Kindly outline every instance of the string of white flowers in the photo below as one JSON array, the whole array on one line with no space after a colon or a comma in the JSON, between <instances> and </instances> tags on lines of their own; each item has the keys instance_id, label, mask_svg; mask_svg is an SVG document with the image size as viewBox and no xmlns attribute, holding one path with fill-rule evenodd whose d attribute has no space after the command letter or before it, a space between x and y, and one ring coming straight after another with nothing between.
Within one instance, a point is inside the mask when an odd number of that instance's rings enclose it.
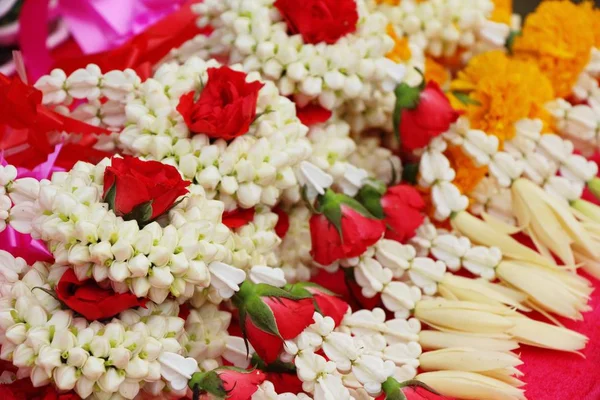
<instances>
[{"instance_id":1,"label":"string of white flowers","mask_svg":"<svg viewBox=\"0 0 600 400\"><path fill-rule=\"evenodd\" d=\"M13 205L7 191L11 187L17 176L17 170L14 166L10 165L6 165L4 166L0 165L0 232L4 231L7 225L10 211Z\"/></svg>"},{"instance_id":2,"label":"string of white flowers","mask_svg":"<svg viewBox=\"0 0 600 400\"><path fill-rule=\"evenodd\" d=\"M351 99L372 99L377 91L391 91L402 78L399 66L384 57L393 46L393 40L385 33L386 17L379 13L369 13L362 0L356 0L359 19L356 31L339 39L335 44L304 44L300 35L288 35L287 27L277 9L273 6L274 0L257 1L253 0L228 0L223 2L208 1L195 5L194 10L199 16L198 24L202 27L209 25L215 28L208 37L201 35L170 54L180 61L194 51L216 55L225 55L229 57L229 64L242 63L246 72L257 71L266 79L275 81L282 96L294 95L297 102L302 105L312 100L318 100L323 107L332 110Z\"/></svg>"},{"instance_id":3,"label":"string of white flowers","mask_svg":"<svg viewBox=\"0 0 600 400\"><path fill-rule=\"evenodd\" d=\"M303 390L308 393L313 393L315 400L325 399L322 392L340 393L343 398L351 398L347 388L357 389L362 386L370 395L375 396L381 392L381 385L386 379L394 374L396 369L396 364L404 365L411 362L404 359L401 354L395 354L390 351L384 354L387 344L383 336L364 338L355 338L348 332L336 331L334 322L332 318L315 313L313 318L315 322L294 339L286 341L284 361L293 361L296 366L298 376L303 383ZM316 354L321 348L327 358ZM412 377L416 372L413 367ZM395 355L400 357L393 361Z\"/></svg>"},{"instance_id":4,"label":"string of white flowers","mask_svg":"<svg viewBox=\"0 0 600 400\"><path fill-rule=\"evenodd\" d=\"M134 399L141 390L153 391L153 386L168 387L170 391L184 395L185 387L173 388L164 376L163 353L180 353L184 351L181 345L184 321L177 317L180 308L175 301L167 301L160 305L148 302L145 308L130 309L123 312L109 323L89 322L68 310L61 309L60 303L44 290L52 291L67 267L37 263L29 268L22 259L15 259L8 253L2 252L3 261L14 261L2 267L1 275L3 282L3 297L0 303L0 329L5 339L0 357L13 363L19 370L17 376L29 376L36 388L52 383L60 390L73 390L83 398L100 398L104 395L117 394L126 399Z\"/></svg>"},{"instance_id":5,"label":"string of white flowers","mask_svg":"<svg viewBox=\"0 0 600 400\"><path fill-rule=\"evenodd\" d=\"M461 57L465 62L472 56L481 52L503 47L510 32L510 27L506 24L494 22L489 19L494 9L494 1L486 0L470 0L466 1L448 0L432 0L428 1L408 0L392 3L380 0L369 0L367 3L372 10L376 10L385 14L393 24L398 34L407 36L410 42L415 43L433 57L451 57L462 51Z\"/></svg>"},{"instance_id":6,"label":"string of white flowers","mask_svg":"<svg viewBox=\"0 0 600 400\"><path fill-rule=\"evenodd\" d=\"M246 276L244 271L229 265L233 260L232 251L235 247L230 230L220 222L223 206L221 202L205 199L202 188L193 185L191 194L169 212L164 227L155 221L140 229L136 220L126 221L114 214L102 200L104 171L111 161L106 159L96 166L82 162L77 163L71 171L54 173L51 180L39 182L29 178L16 180L8 192L16 206L11 210L10 223L18 232L27 233L46 242L57 263L72 266L80 279L91 277L99 282L108 281L116 292L132 291L137 297L148 297L157 303L162 303L169 294L184 299L191 298L196 291L203 293L209 288L211 302L231 297Z\"/></svg>"},{"instance_id":7,"label":"string of white flowers","mask_svg":"<svg viewBox=\"0 0 600 400\"><path fill-rule=\"evenodd\" d=\"M146 80L134 97L126 104L127 125L119 136L120 146L129 153L160 161L177 167L186 179L193 180L204 188L209 198L216 198L224 202L227 210L238 207L249 208L258 204L275 205L286 190L297 190L297 181L292 168L311 154L311 145L305 137L307 130L296 117L294 103L279 95L275 86L267 81L259 93L256 113L257 117L250 127L249 132L228 142L221 139L213 140L203 134L192 135L182 117L176 109L181 96L191 91L202 88L207 82L207 68L220 66L215 60L205 61L195 57L180 65L173 63L162 65L151 79ZM259 80L258 74L248 74L247 81ZM240 69L239 65L230 68Z\"/></svg>"},{"instance_id":8,"label":"string of white flowers","mask_svg":"<svg viewBox=\"0 0 600 400\"><path fill-rule=\"evenodd\" d=\"M451 167L449 161L443 153L446 149L447 145L445 141L440 136L433 139L427 147L423 150L419 164L419 177L418 182L421 187L427 188L431 188L431 196L435 209L433 218L442 221L448 218L451 214L468 209L469 201L452 182L455 179L456 173Z\"/></svg>"},{"instance_id":9,"label":"string of white flowers","mask_svg":"<svg viewBox=\"0 0 600 400\"><path fill-rule=\"evenodd\" d=\"M588 101L600 101L600 88L597 79L600 75L600 50L593 46L590 52L590 60L578 78L578 80L573 87L572 92L575 99L582 102Z\"/></svg>"},{"instance_id":10,"label":"string of white flowers","mask_svg":"<svg viewBox=\"0 0 600 400\"><path fill-rule=\"evenodd\" d=\"M588 104L581 104L573 105L563 99L556 99L545 106L554 118L554 122L557 130L562 136L571 140L577 149L587 156L591 156L596 149L600 148L600 97L597 99L593 98L589 99Z\"/></svg>"}]
</instances>

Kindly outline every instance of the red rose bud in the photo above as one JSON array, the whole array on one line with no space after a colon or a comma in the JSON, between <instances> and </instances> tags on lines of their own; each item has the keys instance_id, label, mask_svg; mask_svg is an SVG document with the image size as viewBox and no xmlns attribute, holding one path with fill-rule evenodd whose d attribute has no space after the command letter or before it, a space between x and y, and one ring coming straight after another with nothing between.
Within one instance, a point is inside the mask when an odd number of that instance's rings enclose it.
<instances>
[{"instance_id":1,"label":"red rose bud","mask_svg":"<svg viewBox=\"0 0 600 400\"><path fill-rule=\"evenodd\" d=\"M432 139L447 131L452 123L458 119L459 113L452 108L449 101L436 82L430 80L425 87L411 87L404 83L399 85L396 89L396 104L394 112L394 126L404 148L411 151L427 146Z\"/></svg>"},{"instance_id":2,"label":"red rose bud","mask_svg":"<svg viewBox=\"0 0 600 400\"><path fill-rule=\"evenodd\" d=\"M324 316L331 317L334 321L336 327L339 326L349 308L349 304L333 292L311 282L302 282L294 284L288 284L285 288L291 293L303 296L312 297L316 310Z\"/></svg>"},{"instance_id":3,"label":"red rose bud","mask_svg":"<svg viewBox=\"0 0 600 400\"><path fill-rule=\"evenodd\" d=\"M323 196L319 196L317 204L317 210L321 214L314 214L310 220L310 227L312 247L311 254L314 260L321 265L329 265L340 259L356 257L361 255L381 238L386 230L383 221L377 219L362 205L357 201L343 194L337 194L328 189Z\"/></svg>"},{"instance_id":4,"label":"red rose bud","mask_svg":"<svg viewBox=\"0 0 600 400\"><path fill-rule=\"evenodd\" d=\"M288 291L265 284L255 284L246 280L232 299L239 312L240 323L244 337L252 346L260 358L267 364L276 361L283 348L285 340L293 339L313 323L313 317L315 310L312 298L308 296L296 295Z\"/></svg>"},{"instance_id":5,"label":"red rose bud","mask_svg":"<svg viewBox=\"0 0 600 400\"><path fill-rule=\"evenodd\" d=\"M383 393L375 400L452 400L452 399L441 395L435 391L435 390L423 383L415 380L411 380L400 383L390 376L382 385Z\"/></svg>"},{"instance_id":6,"label":"red rose bud","mask_svg":"<svg viewBox=\"0 0 600 400\"><path fill-rule=\"evenodd\" d=\"M228 211L223 213L222 219L222 223L231 229L239 228L243 226L252 221L253 221L255 213L255 208L245 209L239 209L239 208L232 211Z\"/></svg>"},{"instance_id":7,"label":"red rose bud","mask_svg":"<svg viewBox=\"0 0 600 400\"><path fill-rule=\"evenodd\" d=\"M309 104L303 107L297 107L297 116L303 125L310 127L314 125L326 122L332 115L332 111L328 110L321 106L316 104Z\"/></svg>"},{"instance_id":8,"label":"red rose bud","mask_svg":"<svg viewBox=\"0 0 600 400\"><path fill-rule=\"evenodd\" d=\"M283 239L286 235L289 229L290 223L288 214L284 210L279 207L277 207L272 211L278 215L278 220L276 225L274 229L279 238Z\"/></svg>"},{"instance_id":9,"label":"red rose bud","mask_svg":"<svg viewBox=\"0 0 600 400\"><path fill-rule=\"evenodd\" d=\"M147 299L139 299L132 293L124 293L120 294L116 293L111 289L101 289L96 282L91 279L83 282L78 279L72 269L68 269L63 275L57 285L55 290L58 299L71 309L80 314L89 321L101 320L110 318L125 310L135 307L144 307Z\"/></svg>"},{"instance_id":10,"label":"red rose bud","mask_svg":"<svg viewBox=\"0 0 600 400\"><path fill-rule=\"evenodd\" d=\"M195 90L182 96L176 109L181 114L191 132L199 134L204 134L212 138L219 138L230 140L247 133L251 124L255 120L258 95L264 84L258 81L246 82L246 74L232 69L226 66L208 69L208 81L197 99Z\"/></svg>"},{"instance_id":11,"label":"red rose bud","mask_svg":"<svg viewBox=\"0 0 600 400\"><path fill-rule=\"evenodd\" d=\"M266 378L265 374L261 371L257 370L249 371L244 371L231 368L224 368L207 372L198 372L193 374L188 384L194 394L194 399L198 398L200 394L209 394L219 399L236 400L250 400L253 394L258 390L258 386L264 382Z\"/></svg>"},{"instance_id":12,"label":"red rose bud","mask_svg":"<svg viewBox=\"0 0 600 400\"><path fill-rule=\"evenodd\" d=\"M335 43L342 37L348 34L356 31L357 22L359 17L355 0L278 0L273 4L279 11L286 22L291 33L301 35L304 43L315 44L322 42L329 44Z\"/></svg>"},{"instance_id":13,"label":"red rose bud","mask_svg":"<svg viewBox=\"0 0 600 400\"><path fill-rule=\"evenodd\" d=\"M404 242L413 237L417 228L424 222L424 216L422 213L425 208L425 202L419 193L414 187L407 185L396 185L388 188L386 192L381 199L381 205L383 209L384 218L387 228L385 236L386 238L400 242Z\"/></svg>"},{"instance_id":14,"label":"red rose bud","mask_svg":"<svg viewBox=\"0 0 600 400\"><path fill-rule=\"evenodd\" d=\"M106 168L104 175L104 200L115 213L127 220L135 219L141 224L147 223L167 212L174 206L177 198L188 193L187 187L191 183L182 179L180 174L175 167L155 161L145 161L129 156L124 156L123 158L113 157L110 166Z\"/></svg>"}]
</instances>

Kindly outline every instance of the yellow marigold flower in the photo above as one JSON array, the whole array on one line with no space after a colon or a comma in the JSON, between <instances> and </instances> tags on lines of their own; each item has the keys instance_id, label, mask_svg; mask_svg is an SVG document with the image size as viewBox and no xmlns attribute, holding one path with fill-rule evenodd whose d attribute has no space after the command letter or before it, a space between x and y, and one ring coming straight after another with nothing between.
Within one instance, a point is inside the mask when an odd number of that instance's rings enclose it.
<instances>
[{"instance_id":1,"label":"yellow marigold flower","mask_svg":"<svg viewBox=\"0 0 600 400\"><path fill-rule=\"evenodd\" d=\"M446 83L450 77L449 73L444 66L437 62L432 58L428 56L425 60L425 77L426 81L434 81L438 83L442 88Z\"/></svg>"},{"instance_id":2,"label":"yellow marigold flower","mask_svg":"<svg viewBox=\"0 0 600 400\"><path fill-rule=\"evenodd\" d=\"M505 24L510 25L511 21L512 13L512 0L493 0L494 6L494 10L489 20L496 22Z\"/></svg>"},{"instance_id":3,"label":"yellow marigold flower","mask_svg":"<svg viewBox=\"0 0 600 400\"><path fill-rule=\"evenodd\" d=\"M401 1L402 0L375 0L377 4L397 5L399 5Z\"/></svg>"},{"instance_id":4,"label":"yellow marigold flower","mask_svg":"<svg viewBox=\"0 0 600 400\"><path fill-rule=\"evenodd\" d=\"M488 167L477 167L469 156L465 154L459 146L451 146L446 150L445 155L450 162L451 167L456 171L456 177L452 183L464 194L467 195L473 191L477 185L486 175L488 171Z\"/></svg>"},{"instance_id":5,"label":"yellow marigold flower","mask_svg":"<svg viewBox=\"0 0 600 400\"><path fill-rule=\"evenodd\" d=\"M394 48L390 52L386 54L386 57L397 63L404 62L410 60L412 54L409 45L408 39L405 37L399 37L396 33L394 26L392 24L388 24L386 30L388 35L393 39L395 43Z\"/></svg>"},{"instance_id":6,"label":"yellow marigold flower","mask_svg":"<svg viewBox=\"0 0 600 400\"><path fill-rule=\"evenodd\" d=\"M496 136L502 142L511 139L514 135L514 123L524 118L540 119L548 125L552 119L543 106L554 98L554 92L551 83L540 71L535 62L512 59L501 51L494 51L481 54L471 59L465 69L459 72L457 77L451 84L451 90L464 93L479 103L462 107L470 121L471 127Z\"/></svg>"},{"instance_id":7,"label":"yellow marigold flower","mask_svg":"<svg viewBox=\"0 0 600 400\"><path fill-rule=\"evenodd\" d=\"M573 87L582 71L589 61L591 51L596 39L594 30L599 31L593 26L599 24L591 2L584 2L578 5L567 0L562 1L548 1L542 2L535 12L529 15L525 21L521 36L516 38L513 48L514 55L521 59L535 62L552 83L557 97L566 97L570 95ZM600 39L600 32L595 33Z\"/></svg>"}]
</instances>

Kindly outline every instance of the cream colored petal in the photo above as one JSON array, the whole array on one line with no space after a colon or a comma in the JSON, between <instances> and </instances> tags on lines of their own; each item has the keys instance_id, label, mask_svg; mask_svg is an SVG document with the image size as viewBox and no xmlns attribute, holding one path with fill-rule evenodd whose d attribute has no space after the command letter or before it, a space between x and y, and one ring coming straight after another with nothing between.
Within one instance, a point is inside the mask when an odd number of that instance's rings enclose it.
<instances>
[{"instance_id":1,"label":"cream colored petal","mask_svg":"<svg viewBox=\"0 0 600 400\"><path fill-rule=\"evenodd\" d=\"M509 333L513 335L515 339L522 343L538 347L570 352L576 352L583 349L587 345L588 337L571 330L522 317L507 317L515 323L513 328L509 329Z\"/></svg>"},{"instance_id":2,"label":"cream colored petal","mask_svg":"<svg viewBox=\"0 0 600 400\"><path fill-rule=\"evenodd\" d=\"M519 348L519 343L508 338L492 338L478 337L462 333L441 332L432 330L424 330L419 333L419 342L423 349L433 350L437 349L455 347L469 347L480 350L495 351L501 351L506 352Z\"/></svg>"},{"instance_id":3,"label":"cream colored petal","mask_svg":"<svg viewBox=\"0 0 600 400\"><path fill-rule=\"evenodd\" d=\"M460 348L449 348L422 353L419 359L420 363L420 368L425 371L446 370L450 370L476 372L499 370L517 367L523 363L518 356L512 353L502 352L488 351Z\"/></svg>"},{"instance_id":4,"label":"cream colored petal","mask_svg":"<svg viewBox=\"0 0 600 400\"><path fill-rule=\"evenodd\" d=\"M556 267L555 264L533 250L523 245L510 236L498 232L488 224L466 212L460 212L455 215L451 222L454 228L462 234L468 237L472 242L491 247L498 247L502 252L505 257L537 263L552 268Z\"/></svg>"},{"instance_id":5,"label":"cream colored petal","mask_svg":"<svg viewBox=\"0 0 600 400\"><path fill-rule=\"evenodd\" d=\"M525 400L523 390L515 388L510 385L503 382L477 373L458 371L438 371L434 372L428 372L417 375L416 379L430 386L443 395L468 400Z\"/></svg>"}]
</instances>

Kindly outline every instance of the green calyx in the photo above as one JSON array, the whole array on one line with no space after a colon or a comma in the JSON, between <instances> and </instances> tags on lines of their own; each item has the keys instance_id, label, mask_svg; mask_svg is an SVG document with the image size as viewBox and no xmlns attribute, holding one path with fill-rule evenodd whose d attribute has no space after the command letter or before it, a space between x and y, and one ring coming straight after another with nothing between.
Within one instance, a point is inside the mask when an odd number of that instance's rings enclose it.
<instances>
[{"instance_id":1,"label":"green calyx","mask_svg":"<svg viewBox=\"0 0 600 400\"><path fill-rule=\"evenodd\" d=\"M596 177L592 178L587 184L587 186L590 191L596 198L596 199L600 199L600 178Z\"/></svg>"},{"instance_id":2,"label":"green calyx","mask_svg":"<svg viewBox=\"0 0 600 400\"><path fill-rule=\"evenodd\" d=\"M421 388L433 394L440 395L435 390L424 383L416 380L410 380L402 382L398 382L395 378L389 377L382 385L382 390L385 394L385 400L408 400L402 389L406 387L415 388Z\"/></svg>"},{"instance_id":3,"label":"green calyx","mask_svg":"<svg viewBox=\"0 0 600 400\"><path fill-rule=\"evenodd\" d=\"M417 185L417 178L419 171L419 163L417 162L415 163L409 163L405 165L404 166L402 176L402 180L407 182L413 185Z\"/></svg>"},{"instance_id":4,"label":"green calyx","mask_svg":"<svg viewBox=\"0 0 600 400\"><path fill-rule=\"evenodd\" d=\"M505 46L509 54L512 55L513 53L513 47L517 37L521 36L522 35L522 31L518 30L511 30L509 34L505 43Z\"/></svg>"},{"instance_id":5,"label":"green calyx","mask_svg":"<svg viewBox=\"0 0 600 400\"><path fill-rule=\"evenodd\" d=\"M194 394L194 400L198 399L199 395L203 393L208 393L220 399L226 398L227 392L223 386L223 383L216 370L205 372L197 372L192 375L192 377L188 383L188 385Z\"/></svg>"},{"instance_id":6,"label":"green calyx","mask_svg":"<svg viewBox=\"0 0 600 400\"><path fill-rule=\"evenodd\" d=\"M333 224L341 238L343 237L341 224L342 220L342 204L349 207L360 214L368 218L377 219L365 206L358 201L344 194L338 193L328 189L325 193L317 198L317 202L316 211L324 215L331 224Z\"/></svg>"},{"instance_id":7,"label":"green calyx","mask_svg":"<svg viewBox=\"0 0 600 400\"><path fill-rule=\"evenodd\" d=\"M359 191L355 198L359 202L377 219L382 219L385 217L381 201L382 196L384 195L387 189L386 185L379 181L375 180L368 180Z\"/></svg>"},{"instance_id":8,"label":"green calyx","mask_svg":"<svg viewBox=\"0 0 600 400\"><path fill-rule=\"evenodd\" d=\"M152 216L153 210L152 206L153 200L149 200L136 206L128 213L122 216L125 221L136 220L141 227L145 226L152 221ZM116 181L109 189L106 194L103 200L105 202L109 205L109 208L117 214L116 205L115 207L117 193L116 186Z\"/></svg>"},{"instance_id":9,"label":"green calyx","mask_svg":"<svg viewBox=\"0 0 600 400\"><path fill-rule=\"evenodd\" d=\"M247 353L249 349L245 327L246 319L249 318L253 325L262 331L273 335L283 340L279 331L274 314L269 306L264 302L264 298L282 299L283 298L296 301L312 297L311 293L293 293L285 289L262 283L256 285L250 281L244 281L240 287L240 290L231 298L239 313L240 325L246 344Z\"/></svg>"},{"instance_id":10,"label":"green calyx","mask_svg":"<svg viewBox=\"0 0 600 400\"><path fill-rule=\"evenodd\" d=\"M417 107L419 103L421 93L424 89L424 79L422 83L419 87L412 87L405 83L402 83L397 86L394 91L396 99L393 115L394 132L399 143L401 146L400 128L403 110L408 109L413 109Z\"/></svg>"}]
</instances>

